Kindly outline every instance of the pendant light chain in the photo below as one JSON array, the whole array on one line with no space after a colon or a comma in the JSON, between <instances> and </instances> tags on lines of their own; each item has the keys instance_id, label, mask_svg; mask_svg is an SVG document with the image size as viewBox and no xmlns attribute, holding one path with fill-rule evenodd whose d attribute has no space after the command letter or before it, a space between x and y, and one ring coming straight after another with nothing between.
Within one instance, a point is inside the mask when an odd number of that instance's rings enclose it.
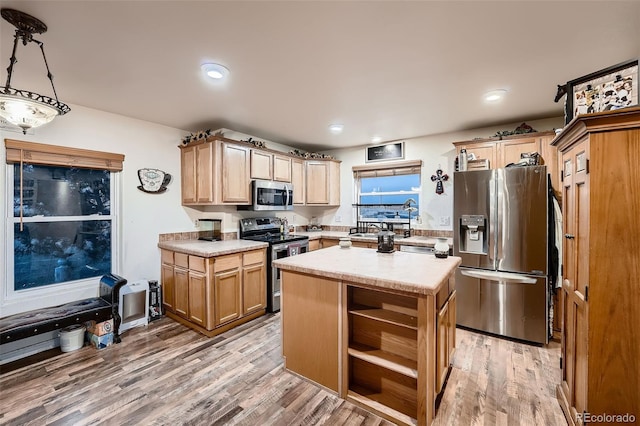
<instances>
[{"instance_id":1,"label":"pendant light chain","mask_svg":"<svg viewBox=\"0 0 640 426\"><path fill-rule=\"evenodd\" d=\"M8 73L5 87L9 88L10 86L13 70L14 65L17 61L16 56L17 46L19 37L17 31L14 37L14 43L11 57L9 66L7 69L7 73Z\"/></svg>"},{"instance_id":2,"label":"pendant light chain","mask_svg":"<svg viewBox=\"0 0 640 426\"><path fill-rule=\"evenodd\" d=\"M49 69L48 64L44 50L43 43L37 40L33 39L32 41L36 43L40 47L47 72L47 76L50 81L51 85L56 101L58 101L57 93L53 82L53 76Z\"/></svg>"}]
</instances>

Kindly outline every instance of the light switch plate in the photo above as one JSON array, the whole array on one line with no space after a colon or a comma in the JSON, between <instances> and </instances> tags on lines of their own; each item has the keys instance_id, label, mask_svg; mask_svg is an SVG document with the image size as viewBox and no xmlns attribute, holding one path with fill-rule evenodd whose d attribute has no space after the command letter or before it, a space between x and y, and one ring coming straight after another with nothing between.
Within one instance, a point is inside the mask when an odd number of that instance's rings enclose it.
<instances>
[{"instance_id":1,"label":"light switch plate","mask_svg":"<svg viewBox=\"0 0 640 426\"><path fill-rule=\"evenodd\" d=\"M443 216L439 217L439 226L450 226L451 220L450 216Z\"/></svg>"}]
</instances>

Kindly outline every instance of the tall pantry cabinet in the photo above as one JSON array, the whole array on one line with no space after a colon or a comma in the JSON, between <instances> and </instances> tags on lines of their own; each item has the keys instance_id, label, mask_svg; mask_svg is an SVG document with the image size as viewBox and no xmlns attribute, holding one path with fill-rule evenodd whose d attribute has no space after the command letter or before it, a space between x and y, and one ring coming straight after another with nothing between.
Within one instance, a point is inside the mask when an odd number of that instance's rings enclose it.
<instances>
[{"instance_id":1,"label":"tall pantry cabinet","mask_svg":"<svg viewBox=\"0 0 640 426\"><path fill-rule=\"evenodd\" d=\"M606 422L631 415L640 417L640 109L634 108L577 116L551 144L559 148L562 182L563 228L563 266L561 300L563 316L561 365L563 378L557 390L559 402L570 426L600 419ZM609 418L595 416L615 416Z\"/></svg>"}]
</instances>

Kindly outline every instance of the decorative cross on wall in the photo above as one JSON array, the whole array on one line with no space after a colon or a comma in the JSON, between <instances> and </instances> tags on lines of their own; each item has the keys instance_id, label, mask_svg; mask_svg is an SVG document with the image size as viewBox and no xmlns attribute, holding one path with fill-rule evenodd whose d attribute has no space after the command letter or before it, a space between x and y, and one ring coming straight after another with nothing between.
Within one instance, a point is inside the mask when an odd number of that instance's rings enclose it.
<instances>
[{"instance_id":1,"label":"decorative cross on wall","mask_svg":"<svg viewBox=\"0 0 640 426\"><path fill-rule=\"evenodd\" d=\"M443 172L440 168L436 172L436 174L431 176L431 180L438 183L436 183L436 191L434 191L438 194L442 194L444 192L443 183L443 182L448 180L449 176L447 174L443 174Z\"/></svg>"}]
</instances>

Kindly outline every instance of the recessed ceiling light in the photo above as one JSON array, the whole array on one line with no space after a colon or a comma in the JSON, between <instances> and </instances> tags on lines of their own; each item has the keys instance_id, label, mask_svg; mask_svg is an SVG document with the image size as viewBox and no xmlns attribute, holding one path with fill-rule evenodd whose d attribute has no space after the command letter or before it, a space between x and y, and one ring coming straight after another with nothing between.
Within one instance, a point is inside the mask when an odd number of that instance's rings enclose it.
<instances>
[{"instance_id":1,"label":"recessed ceiling light","mask_svg":"<svg viewBox=\"0 0 640 426\"><path fill-rule=\"evenodd\" d=\"M201 65L202 71L209 77L216 80L220 80L225 78L229 74L229 70L225 67L219 64L211 63L206 63Z\"/></svg>"},{"instance_id":2,"label":"recessed ceiling light","mask_svg":"<svg viewBox=\"0 0 640 426\"><path fill-rule=\"evenodd\" d=\"M377 143L381 142L382 138L378 136L374 136L373 138L372 136L371 143Z\"/></svg>"},{"instance_id":3,"label":"recessed ceiling light","mask_svg":"<svg viewBox=\"0 0 640 426\"><path fill-rule=\"evenodd\" d=\"M507 91L506 89L496 89L498 90L493 90L486 93L485 93L483 97L486 102L496 102L502 99L505 95Z\"/></svg>"},{"instance_id":4,"label":"recessed ceiling light","mask_svg":"<svg viewBox=\"0 0 640 426\"><path fill-rule=\"evenodd\" d=\"M330 132L334 134L339 134L343 131L344 127L342 124L331 124L329 127Z\"/></svg>"}]
</instances>

